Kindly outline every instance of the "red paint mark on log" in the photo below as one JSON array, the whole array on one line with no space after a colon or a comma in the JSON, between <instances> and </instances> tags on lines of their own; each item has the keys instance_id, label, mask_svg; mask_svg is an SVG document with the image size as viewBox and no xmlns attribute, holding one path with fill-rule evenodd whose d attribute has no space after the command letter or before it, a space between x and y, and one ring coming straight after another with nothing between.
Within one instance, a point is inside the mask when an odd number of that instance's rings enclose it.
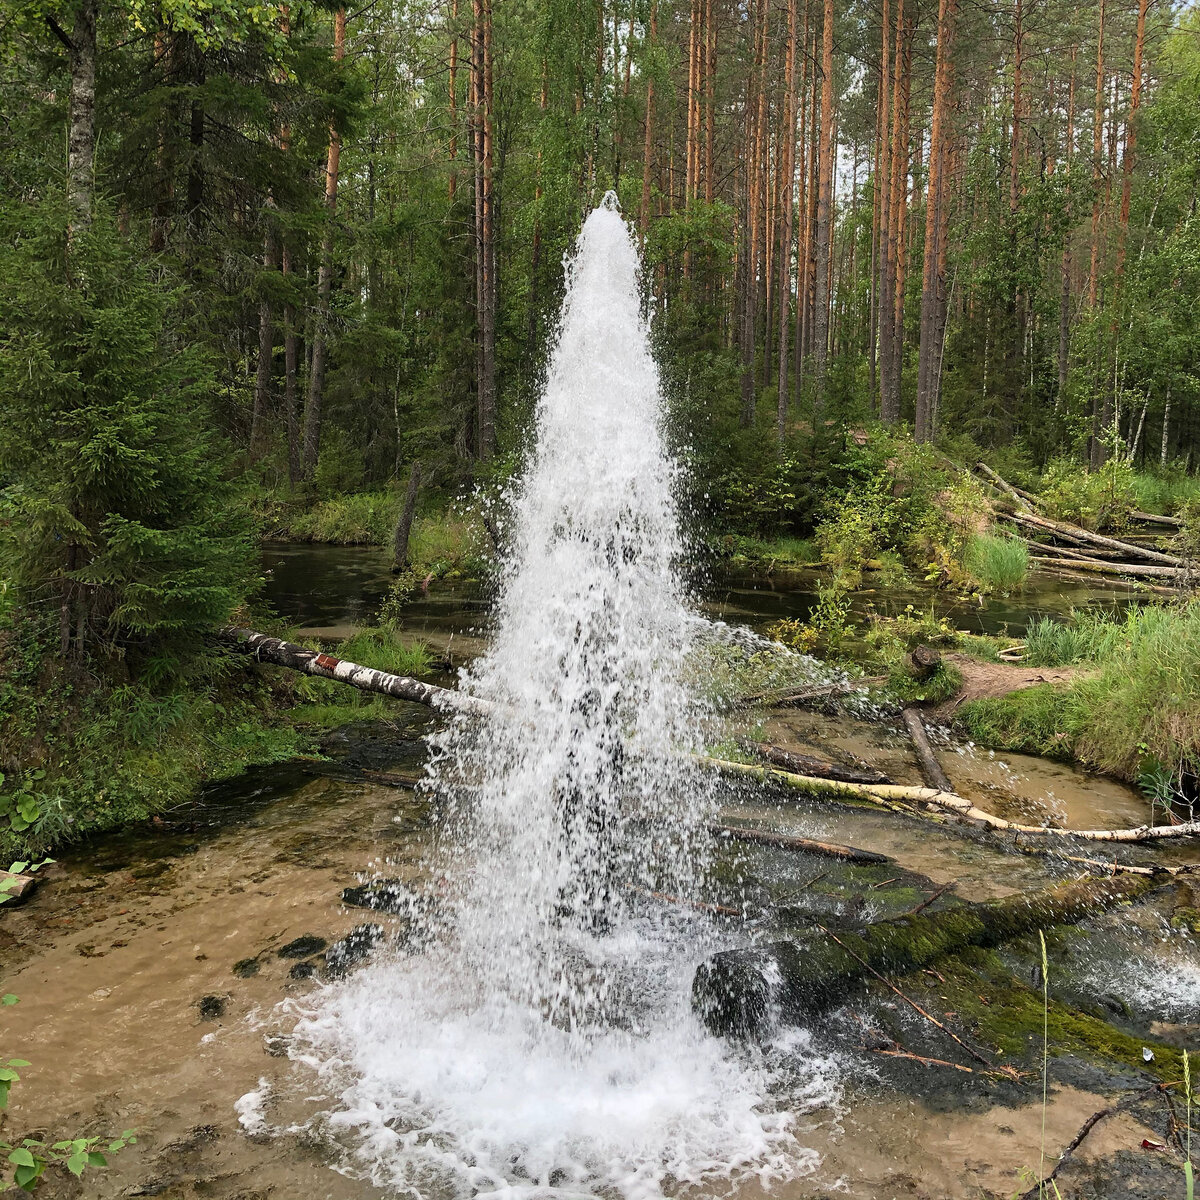
<instances>
[{"instance_id":1,"label":"red paint mark on log","mask_svg":"<svg viewBox=\"0 0 1200 1200\"><path fill-rule=\"evenodd\" d=\"M315 659L315 663L319 668L334 670L342 661L335 657L324 654L319 654Z\"/></svg>"}]
</instances>

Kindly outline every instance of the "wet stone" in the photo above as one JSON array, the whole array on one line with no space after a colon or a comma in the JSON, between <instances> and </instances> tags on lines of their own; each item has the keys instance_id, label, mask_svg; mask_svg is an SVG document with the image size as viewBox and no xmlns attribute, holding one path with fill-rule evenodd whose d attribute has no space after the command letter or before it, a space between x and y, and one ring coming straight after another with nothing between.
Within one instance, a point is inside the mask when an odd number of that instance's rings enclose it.
<instances>
[{"instance_id":1,"label":"wet stone","mask_svg":"<svg viewBox=\"0 0 1200 1200\"><path fill-rule=\"evenodd\" d=\"M235 963L232 968L232 971L235 976L242 979L249 978L257 974L260 969L260 964L257 958L245 958Z\"/></svg>"},{"instance_id":2,"label":"wet stone","mask_svg":"<svg viewBox=\"0 0 1200 1200\"><path fill-rule=\"evenodd\" d=\"M367 957L375 945L384 935L384 929L376 924L363 924L356 927L344 938L332 945L326 953L326 964L332 975L339 976L344 975L351 966Z\"/></svg>"},{"instance_id":3,"label":"wet stone","mask_svg":"<svg viewBox=\"0 0 1200 1200\"><path fill-rule=\"evenodd\" d=\"M225 1015L226 1005L226 997L214 995L208 995L201 998L197 1003L201 1020L208 1021L217 1019Z\"/></svg>"},{"instance_id":4,"label":"wet stone","mask_svg":"<svg viewBox=\"0 0 1200 1200\"><path fill-rule=\"evenodd\" d=\"M374 881L368 884L347 888L342 891L342 902L349 906L365 908L394 915L410 915L413 911L415 898L412 892L398 880L383 879Z\"/></svg>"},{"instance_id":5,"label":"wet stone","mask_svg":"<svg viewBox=\"0 0 1200 1200\"><path fill-rule=\"evenodd\" d=\"M281 947L277 952L279 958L302 959L324 951L329 943L323 938L309 934L311 935L304 935Z\"/></svg>"},{"instance_id":6,"label":"wet stone","mask_svg":"<svg viewBox=\"0 0 1200 1200\"><path fill-rule=\"evenodd\" d=\"M294 964L289 971L289 977L293 979L307 979L312 977L316 974L317 970L316 964L311 961L302 961Z\"/></svg>"},{"instance_id":7,"label":"wet stone","mask_svg":"<svg viewBox=\"0 0 1200 1200\"><path fill-rule=\"evenodd\" d=\"M264 1049L269 1056L278 1058L287 1057L292 1041L291 1036L281 1035L274 1035L266 1038L264 1042Z\"/></svg>"}]
</instances>

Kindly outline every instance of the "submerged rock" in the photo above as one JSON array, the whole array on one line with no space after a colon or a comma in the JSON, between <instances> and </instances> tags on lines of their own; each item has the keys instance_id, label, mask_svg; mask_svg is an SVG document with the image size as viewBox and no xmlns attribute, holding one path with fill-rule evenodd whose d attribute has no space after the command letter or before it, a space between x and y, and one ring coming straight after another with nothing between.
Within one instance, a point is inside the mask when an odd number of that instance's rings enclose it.
<instances>
[{"instance_id":1,"label":"submerged rock","mask_svg":"<svg viewBox=\"0 0 1200 1200\"><path fill-rule=\"evenodd\" d=\"M344 938L330 946L326 954L326 965L332 976L339 977L344 975L351 966L367 957L384 935L384 930L380 925L367 923L357 926Z\"/></svg>"},{"instance_id":2,"label":"submerged rock","mask_svg":"<svg viewBox=\"0 0 1200 1200\"><path fill-rule=\"evenodd\" d=\"M249 978L257 974L260 969L260 964L258 958L245 958L233 964L232 973L238 978L244 979Z\"/></svg>"},{"instance_id":3,"label":"submerged rock","mask_svg":"<svg viewBox=\"0 0 1200 1200\"><path fill-rule=\"evenodd\" d=\"M394 915L412 915L417 906L418 899L400 880L388 879L379 879L363 885L344 889L341 898L343 903L349 906L365 908Z\"/></svg>"},{"instance_id":4,"label":"submerged rock","mask_svg":"<svg viewBox=\"0 0 1200 1200\"><path fill-rule=\"evenodd\" d=\"M328 944L325 939L315 935L304 935L281 947L277 952L278 957L292 959L303 959L324 951Z\"/></svg>"},{"instance_id":5,"label":"submerged rock","mask_svg":"<svg viewBox=\"0 0 1200 1200\"><path fill-rule=\"evenodd\" d=\"M214 1020L224 1016L227 1002L226 997L214 995L208 995L201 998L196 1005L199 1010L201 1020L206 1021Z\"/></svg>"}]
</instances>

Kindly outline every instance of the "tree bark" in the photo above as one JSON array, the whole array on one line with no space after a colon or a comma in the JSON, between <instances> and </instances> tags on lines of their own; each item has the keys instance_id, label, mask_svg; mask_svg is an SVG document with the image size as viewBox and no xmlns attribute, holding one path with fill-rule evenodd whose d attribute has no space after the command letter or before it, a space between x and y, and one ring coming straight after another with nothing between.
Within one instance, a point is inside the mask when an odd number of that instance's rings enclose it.
<instances>
[{"instance_id":1,"label":"tree bark","mask_svg":"<svg viewBox=\"0 0 1200 1200\"><path fill-rule=\"evenodd\" d=\"M341 140L336 121L331 121L325 177L324 227L318 276L317 309L313 338L309 386L305 409L303 445L303 477L309 481L313 477L319 456L328 331L332 287L335 222L339 177ZM339 64L344 58L346 17L344 8L337 11L334 21L333 60Z\"/></svg>"},{"instance_id":2,"label":"tree bark","mask_svg":"<svg viewBox=\"0 0 1200 1200\"><path fill-rule=\"evenodd\" d=\"M793 232L794 151L796 142L797 74L797 0L789 0L786 54L786 95L782 137L784 142L780 170L783 214L779 240L777 301L779 317L778 340L777 439L781 449L785 441L788 400L788 338L790 314L792 244Z\"/></svg>"},{"instance_id":3,"label":"tree bark","mask_svg":"<svg viewBox=\"0 0 1200 1200\"><path fill-rule=\"evenodd\" d=\"M1130 210L1133 166L1136 158L1137 132L1137 117L1141 99L1146 20L1149 0L1139 0L1136 30L1130 103L1126 124L1125 141L1122 168L1122 181L1116 273L1119 279L1123 271Z\"/></svg>"},{"instance_id":4,"label":"tree bark","mask_svg":"<svg viewBox=\"0 0 1200 1200\"><path fill-rule=\"evenodd\" d=\"M833 0L824 0L824 11L822 37L822 77L818 179L815 280L813 334L814 412L819 414L823 409L829 333L829 278L832 222L833 164L833 116L834 98L833 75L833 35L834 7Z\"/></svg>"},{"instance_id":5,"label":"tree bark","mask_svg":"<svg viewBox=\"0 0 1200 1200\"><path fill-rule=\"evenodd\" d=\"M402 571L408 564L408 547L421 475L421 466L419 460L414 460L411 467L405 496L393 535L393 571Z\"/></svg>"},{"instance_id":6,"label":"tree bark","mask_svg":"<svg viewBox=\"0 0 1200 1200\"><path fill-rule=\"evenodd\" d=\"M718 838L733 840L831 857L848 862L867 864L884 864L894 861L884 855L854 847L814 840L808 838L738 825L710 824L709 831Z\"/></svg>"},{"instance_id":7,"label":"tree bark","mask_svg":"<svg viewBox=\"0 0 1200 1200\"><path fill-rule=\"evenodd\" d=\"M940 328L938 313L945 303L945 257L940 242L943 230L943 213L947 156L950 91L952 87L952 55L956 10L955 0L940 0L937 30L937 45L926 208L915 424L915 436L918 441L930 441L933 436L932 420ZM1021 0L1017 0L1018 28Z\"/></svg>"},{"instance_id":8,"label":"tree bark","mask_svg":"<svg viewBox=\"0 0 1200 1200\"><path fill-rule=\"evenodd\" d=\"M69 44L70 81L67 178L67 195L69 210L68 239L89 228L92 218L94 179L96 63L97 45L97 0L79 0Z\"/></svg>"},{"instance_id":9,"label":"tree bark","mask_svg":"<svg viewBox=\"0 0 1200 1200\"><path fill-rule=\"evenodd\" d=\"M489 706L484 702L461 693L407 677L376 670L255 631L239 628L221 630L218 636L235 651L251 655L258 661L270 663L317 677L335 680L361 690L419 703L442 710L464 710L486 712Z\"/></svg>"},{"instance_id":10,"label":"tree bark","mask_svg":"<svg viewBox=\"0 0 1200 1200\"><path fill-rule=\"evenodd\" d=\"M274 270L275 259L272 235L269 226L264 235L264 246L262 259L263 273L262 295L260 299L259 315L258 355L249 445L252 454L256 454L260 448L269 400L273 368L274 346L274 334L272 306L266 277Z\"/></svg>"},{"instance_id":11,"label":"tree bark","mask_svg":"<svg viewBox=\"0 0 1200 1200\"><path fill-rule=\"evenodd\" d=\"M940 792L953 793L953 787L941 766L933 750L919 712L914 707L906 707L902 712L902 720L910 735L925 785Z\"/></svg>"}]
</instances>

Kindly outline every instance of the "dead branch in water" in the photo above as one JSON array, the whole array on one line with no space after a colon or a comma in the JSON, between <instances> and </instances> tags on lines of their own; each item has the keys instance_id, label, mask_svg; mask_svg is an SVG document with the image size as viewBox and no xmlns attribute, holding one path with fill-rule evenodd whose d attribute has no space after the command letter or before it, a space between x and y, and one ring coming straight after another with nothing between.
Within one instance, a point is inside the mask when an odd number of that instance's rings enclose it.
<instances>
[{"instance_id":1,"label":"dead branch in water","mask_svg":"<svg viewBox=\"0 0 1200 1200\"><path fill-rule=\"evenodd\" d=\"M933 750L926 731L922 717L917 709L911 706L905 708L901 713L902 720L910 735L919 765L922 778L928 787L944 793L953 793L953 787L941 766Z\"/></svg>"},{"instance_id":2,"label":"dead branch in water","mask_svg":"<svg viewBox=\"0 0 1200 1200\"><path fill-rule=\"evenodd\" d=\"M742 744L748 749L774 765L796 773L856 783L891 783L888 776L864 763L849 766L819 757L785 749L768 743L747 740Z\"/></svg>"},{"instance_id":3,"label":"dead branch in water","mask_svg":"<svg viewBox=\"0 0 1200 1200\"><path fill-rule=\"evenodd\" d=\"M790 850L807 852L857 863L884 864L892 861L889 857L878 853L849 846L824 842L803 837L750 827L722 824L711 824L708 829L714 836Z\"/></svg>"}]
</instances>

